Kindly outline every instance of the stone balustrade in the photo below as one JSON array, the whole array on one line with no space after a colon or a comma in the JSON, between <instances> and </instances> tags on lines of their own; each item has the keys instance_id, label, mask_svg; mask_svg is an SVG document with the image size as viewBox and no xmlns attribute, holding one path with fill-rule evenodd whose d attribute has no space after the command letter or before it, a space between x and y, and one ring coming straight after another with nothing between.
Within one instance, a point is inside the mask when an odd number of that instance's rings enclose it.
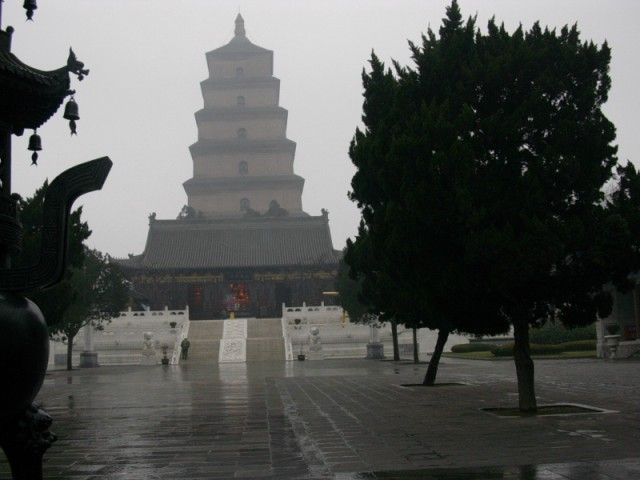
<instances>
[{"instance_id":1,"label":"stone balustrade","mask_svg":"<svg viewBox=\"0 0 640 480\"><path fill-rule=\"evenodd\" d=\"M97 353L99 365L118 365L153 364L160 363L162 358L162 345L168 345L167 356L172 364L178 364L180 356L180 342L188 335L189 321L188 306L183 310L170 310L166 307L162 310L151 310L137 311L130 309L120 312L120 315L103 324L100 330L92 329L88 332L89 327L82 328L74 340L73 365L79 365L80 353L88 348ZM66 364L66 343L51 341L51 349L50 368ZM90 339L85 339L86 334L90 334ZM170 326L175 321L175 327Z\"/></svg>"}]
</instances>

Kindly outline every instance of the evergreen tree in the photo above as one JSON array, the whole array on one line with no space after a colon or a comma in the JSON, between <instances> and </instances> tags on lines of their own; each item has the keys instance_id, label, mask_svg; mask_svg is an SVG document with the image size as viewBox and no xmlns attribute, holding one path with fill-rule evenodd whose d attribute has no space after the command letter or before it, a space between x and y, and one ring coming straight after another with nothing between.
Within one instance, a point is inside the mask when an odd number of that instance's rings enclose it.
<instances>
[{"instance_id":1,"label":"evergreen tree","mask_svg":"<svg viewBox=\"0 0 640 480\"><path fill-rule=\"evenodd\" d=\"M357 169L351 195L361 208L364 224L354 245L361 241L365 231L368 254L357 268L365 275L364 287L372 273L394 287L392 295L378 297L381 311L392 311L416 324L446 332L453 330L479 334L504 332L513 327L520 410L536 410L533 363L529 353L528 328L556 318L568 326L589 324L610 311L612 298L601 287L610 281L620 288L629 287L628 274L638 268L638 180L633 166L618 166L618 185L608 199L603 192L617 164L614 127L601 111L609 90L609 47L581 41L576 26L556 30L542 29L537 23L527 32L520 27L511 34L491 19L486 35L477 30L473 17L463 22L456 0L449 7L438 36L429 30L419 46L411 44L413 67L395 66L395 76L373 56L371 73L365 76L364 132L357 130L349 153Z\"/></svg>"},{"instance_id":2,"label":"evergreen tree","mask_svg":"<svg viewBox=\"0 0 640 480\"><path fill-rule=\"evenodd\" d=\"M23 199L19 204L19 217L23 227L23 235L22 248L19 256L15 260L15 265L24 266L36 264L39 260L43 221L43 204L48 184L46 180L42 187L36 190L33 196ZM61 282L47 289L26 293L40 308L49 327L61 321L66 310L71 304L73 300L73 294L70 282L71 272L68 268ZM72 212L69 219L67 260L69 267L80 268L83 264L85 257L84 242L91 234L88 224L82 220L82 206Z\"/></svg>"},{"instance_id":3,"label":"evergreen tree","mask_svg":"<svg viewBox=\"0 0 640 480\"><path fill-rule=\"evenodd\" d=\"M103 328L104 323L117 316L128 301L129 286L118 266L110 261L109 257L96 250L87 249L82 267L72 269L70 277L70 285L73 297L73 301L65 311L61 321L50 328L51 333L54 338L58 338L67 343L67 369L72 370L73 341L80 329L87 325L99 330Z\"/></svg>"},{"instance_id":4,"label":"evergreen tree","mask_svg":"<svg viewBox=\"0 0 640 480\"><path fill-rule=\"evenodd\" d=\"M340 304L349 317L350 321L354 323L367 323L368 315L369 311L367 305L363 304L360 298L361 286L361 279L355 279L350 276L349 267L342 258L338 267L338 272L336 280L336 288L339 294L339 298Z\"/></svg>"},{"instance_id":5,"label":"evergreen tree","mask_svg":"<svg viewBox=\"0 0 640 480\"><path fill-rule=\"evenodd\" d=\"M128 297L128 285L117 266L99 252L88 249L84 243L91 234L88 224L82 220L82 206L71 212L69 222L67 256L68 267L59 283L47 289L26 293L42 310L52 337L64 339L67 344L67 368L71 370L71 358L74 338L82 326L91 323L96 326L116 315L125 304ZM23 235L22 250L15 263L25 266L37 263L39 258L43 223L42 219L44 199L48 186L48 181L32 195L20 202L20 219L23 226Z\"/></svg>"}]
</instances>

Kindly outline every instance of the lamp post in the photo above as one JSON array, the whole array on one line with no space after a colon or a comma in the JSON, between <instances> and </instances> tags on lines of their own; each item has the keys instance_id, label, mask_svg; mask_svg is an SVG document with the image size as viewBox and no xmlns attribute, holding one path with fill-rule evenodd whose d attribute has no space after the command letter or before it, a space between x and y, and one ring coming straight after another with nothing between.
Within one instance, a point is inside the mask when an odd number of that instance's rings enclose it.
<instances>
[{"instance_id":1,"label":"lamp post","mask_svg":"<svg viewBox=\"0 0 640 480\"><path fill-rule=\"evenodd\" d=\"M24 293L51 286L60 281L66 265L67 234L70 209L74 201L81 195L101 188L111 167L111 162L106 156L68 169L51 182L44 199L41 252L37 264L25 267L13 267L10 258L21 250L22 228L18 216L19 196L11 192L11 135L22 135L27 128L34 131L29 140L29 149L33 151L32 161L35 165L42 146L36 130L57 111L67 96L72 95L65 108L64 117L70 121L71 132L75 134L75 121L79 119L77 105L73 98L74 91L70 90L70 74L75 74L80 81L88 72L71 51L66 65L54 71L41 71L21 62L11 51L12 26L3 30L0 23L0 150L0 387L0 445L6 454L15 480L38 480L42 478L42 456L55 440L55 436L48 431L52 418L33 402L42 385L48 362L49 344L47 325L39 307L24 297ZM37 6L35 0L23 2L30 20ZM0 22L2 17L0 1Z\"/></svg>"}]
</instances>

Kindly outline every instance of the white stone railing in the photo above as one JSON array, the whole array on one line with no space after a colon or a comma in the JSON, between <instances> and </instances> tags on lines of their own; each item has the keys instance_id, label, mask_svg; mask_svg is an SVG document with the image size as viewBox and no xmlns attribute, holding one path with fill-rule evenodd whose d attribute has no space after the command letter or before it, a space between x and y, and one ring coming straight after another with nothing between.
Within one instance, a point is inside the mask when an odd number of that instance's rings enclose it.
<instances>
[{"instance_id":1,"label":"white stone railing","mask_svg":"<svg viewBox=\"0 0 640 480\"><path fill-rule=\"evenodd\" d=\"M320 306L308 306L304 301L302 306L287 306L283 302L282 306L283 318L288 325L294 325L297 318L303 323L312 324L343 322L347 321L342 307L338 306L325 306L323 301Z\"/></svg>"},{"instance_id":2,"label":"white stone railing","mask_svg":"<svg viewBox=\"0 0 640 480\"><path fill-rule=\"evenodd\" d=\"M181 357L181 345L183 340L188 337L190 322L187 316L184 322L181 326L181 330L179 334L176 338L173 355L171 361L171 365L178 365L180 361Z\"/></svg>"},{"instance_id":3,"label":"white stone railing","mask_svg":"<svg viewBox=\"0 0 640 480\"><path fill-rule=\"evenodd\" d=\"M98 353L98 363L103 365L126 364L139 364L151 359L143 359L143 350L145 342L144 333L152 333L151 341L154 349L153 363L159 363L162 357L161 348L163 344L169 345L170 349L168 355L172 364L179 362L181 340L188 334L189 324L189 312L187 307L183 310L170 310L166 307L162 310L153 310L135 311L130 308L109 321L104 323L101 330L91 330L89 341L89 349ZM83 328L74 339L74 365L78 363L77 359L82 349L88 350L85 337L88 328ZM66 361L66 345L54 341L51 346L53 363L59 365ZM175 321L175 327L170 326Z\"/></svg>"},{"instance_id":4,"label":"white stone railing","mask_svg":"<svg viewBox=\"0 0 640 480\"><path fill-rule=\"evenodd\" d=\"M167 306L165 306L164 310L153 310L133 311L130 306L128 310L120 312L119 319L134 319L159 317L167 317L167 319L172 316L176 317L189 318L189 309L187 304L184 310L169 310ZM169 319L169 321L173 321L173 319ZM112 321L116 320L115 317Z\"/></svg>"},{"instance_id":5,"label":"white stone railing","mask_svg":"<svg viewBox=\"0 0 640 480\"><path fill-rule=\"evenodd\" d=\"M285 359L288 361L293 360L292 342L291 337L288 331L287 324L288 326L288 320L283 317L281 320L282 328L282 332L285 349Z\"/></svg>"}]
</instances>

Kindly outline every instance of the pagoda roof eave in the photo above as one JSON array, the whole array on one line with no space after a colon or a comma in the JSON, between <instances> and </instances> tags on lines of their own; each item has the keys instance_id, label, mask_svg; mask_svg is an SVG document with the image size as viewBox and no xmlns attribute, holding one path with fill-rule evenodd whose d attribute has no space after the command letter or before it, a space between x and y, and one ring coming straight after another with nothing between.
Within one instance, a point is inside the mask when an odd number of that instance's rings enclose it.
<instances>
[{"instance_id":1,"label":"pagoda roof eave","mask_svg":"<svg viewBox=\"0 0 640 480\"><path fill-rule=\"evenodd\" d=\"M284 138L273 140L240 139L220 140L206 140L202 139L193 144L189 148L192 156L221 152L290 152L295 153L296 143L290 139Z\"/></svg>"},{"instance_id":2,"label":"pagoda roof eave","mask_svg":"<svg viewBox=\"0 0 640 480\"><path fill-rule=\"evenodd\" d=\"M226 44L206 53L206 57L216 57L235 56L239 54L264 54L266 53L273 54L273 51L254 44L246 37L240 37L236 36Z\"/></svg>"},{"instance_id":3,"label":"pagoda roof eave","mask_svg":"<svg viewBox=\"0 0 640 480\"><path fill-rule=\"evenodd\" d=\"M266 76L262 77L222 78L208 78L200 82L202 90L215 88L226 89L256 87L268 85L274 85L276 86L280 84L280 79L272 76Z\"/></svg>"},{"instance_id":4,"label":"pagoda roof eave","mask_svg":"<svg viewBox=\"0 0 640 480\"><path fill-rule=\"evenodd\" d=\"M196 121L207 121L228 119L251 118L286 118L289 112L284 108L280 106L250 107L235 107L211 107L198 110L195 114Z\"/></svg>"},{"instance_id":5,"label":"pagoda roof eave","mask_svg":"<svg viewBox=\"0 0 640 480\"><path fill-rule=\"evenodd\" d=\"M241 190L246 188L259 189L269 189L286 186L303 189L305 181L303 177L295 175L252 176L213 178L191 178L183 183L183 187L188 194L208 193L212 191L230 191Z\"/></svg>"}]
</instances>

